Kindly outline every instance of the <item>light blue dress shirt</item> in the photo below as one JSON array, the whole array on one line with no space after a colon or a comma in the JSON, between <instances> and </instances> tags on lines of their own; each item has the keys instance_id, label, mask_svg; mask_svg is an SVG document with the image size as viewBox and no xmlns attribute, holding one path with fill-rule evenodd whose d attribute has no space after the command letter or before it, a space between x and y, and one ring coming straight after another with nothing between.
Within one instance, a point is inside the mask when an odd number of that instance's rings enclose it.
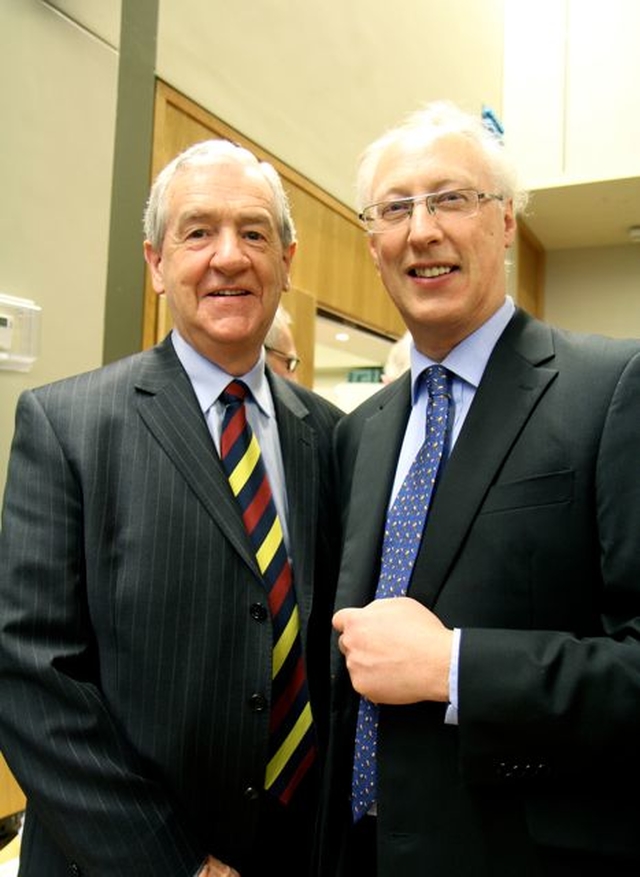
<instances>
[{"instance_id":1,"label":"light blue dress shirt","mask_svg":"<svg viewBox=\"0 0 640 877\"><path fill-rule=\"evenodd\" d=\"M480 327L451 350L441 363L452 373L452 419L449 439L445 454L449 455L459 435L494 347L514 313L515 307L513 300L508 295L499 309ZM389 504L392 504L424 439L428 393L424 381L419 381L419 377L426 368L437 363L418 351L412 341L410 346L412 397L412 407L399 457ZM447 723L456 724L458 705L458 668L461 631L455 628L449 683L450 702L446 715Z\"/></svg>"},{"instance_id":2,"label":"light blue dress shirt","mask_svg":"<svg viewBox=\"0 0 640 877\"><path fill-rule=\"evenodd\" d=\"M242 380L249 388L252 395L245 400L247 418L259 444L281 525L285 544L289 553L288 505L282 455L273 399L265 372L264 348L255 366L243 376L231 376L190 346L174 328L170 337L177 355L189 378L218 452L220 454L220 438L225 406L219 400L219 396L231 380Z\"/></svg>"}]
</instances>

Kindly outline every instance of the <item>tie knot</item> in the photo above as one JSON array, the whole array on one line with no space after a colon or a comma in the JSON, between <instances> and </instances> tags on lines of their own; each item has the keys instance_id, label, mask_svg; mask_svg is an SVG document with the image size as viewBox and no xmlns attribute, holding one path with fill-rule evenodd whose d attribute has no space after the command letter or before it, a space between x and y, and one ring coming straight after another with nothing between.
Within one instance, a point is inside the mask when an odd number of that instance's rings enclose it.
<instances>
[{"instance_id":1,"label":"tie knot","mask_svg":"<svg viewBox=\"0 0 640 877\"><path fill-rule=\"evenodd\" d=\"M450 395L450 375L447 369L441 365L434 365L426 369L425 378L427 389L430 396L445 395Z\"/></svg>"},{"instance_id":2,"label":"tie knot","mask_svg":"<svg viewBox=\"0 0 640 877\"><path fill-rule=\"evenodd\" d=\"M249 394L248 387L242 382L237 380L232 380L226 387L220 395L219 398L225 406L242 404Z\"/></svg>"}]
</instances>

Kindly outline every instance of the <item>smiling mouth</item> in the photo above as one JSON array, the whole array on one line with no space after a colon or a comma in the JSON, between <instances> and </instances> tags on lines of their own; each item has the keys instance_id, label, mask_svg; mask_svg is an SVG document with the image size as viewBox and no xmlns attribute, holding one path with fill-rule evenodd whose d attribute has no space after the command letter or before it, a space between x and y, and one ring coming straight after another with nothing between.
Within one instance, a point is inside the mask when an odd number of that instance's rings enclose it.
<instances>
[{"instance_id":1,"label":"smiling mouth","mask_svg":"<svg viewBox=\"0 0 640 877\"><path fill-rule=\"evenodd\" d=\"M249 295L249 291L242 289L222 289L220 290L215 290L210 293L208 293L208 297L237 297Z\"/></svg>"},{"instance_id":2,"label":"smiling mouth","mask_svg":"<svg viewBox=\"0 0 640 877\"><path fill-rule=\"evenodd\" d=\"M413 277L428 278L438 277L447 274L451 273L456 269L452 266L431 266L433 267L415 268L410 269L409 275Z\"/></svg>"}]
</instances>

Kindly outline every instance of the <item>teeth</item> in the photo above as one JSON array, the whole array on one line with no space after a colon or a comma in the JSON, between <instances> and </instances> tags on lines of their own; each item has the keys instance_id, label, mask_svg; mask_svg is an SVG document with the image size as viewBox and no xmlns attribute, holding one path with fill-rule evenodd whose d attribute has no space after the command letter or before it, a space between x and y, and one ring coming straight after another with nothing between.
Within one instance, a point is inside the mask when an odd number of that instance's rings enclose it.
<instances>
[{"instance_id":1,"label":"teeth","mask_svg":"<svg viewBox=\"0 0 640 877\"><path fill-rule=\"evenodd\" d=\"M229 297L240 296L245 294L244 290L230 289L224 289L220 290L214 291L214 295L219 296L225 297Z\"/></svg>"},{"instance_id":2,"label":"teeth","mask_svg":"<svg viewBox=\"0 0 640 877\"><path fill-rule=\"evenodd\" d=\"M428 278L440 276L451 272L452 268L448 266L433 266L435 267L423 268L418 268L414 269L415 276Z\"/></svg>"}]
</instances>

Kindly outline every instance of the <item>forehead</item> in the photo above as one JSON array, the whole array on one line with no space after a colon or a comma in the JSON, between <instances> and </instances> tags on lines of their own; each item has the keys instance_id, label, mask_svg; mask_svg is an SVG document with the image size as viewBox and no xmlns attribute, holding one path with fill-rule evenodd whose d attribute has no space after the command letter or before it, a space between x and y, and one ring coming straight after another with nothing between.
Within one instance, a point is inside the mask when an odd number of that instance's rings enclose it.
<instances>
[{"instance_id":1,"label":"forehead","mask_svg":"<svg viewBox=\"0 0 640 877\"><path fill-rule=\"evenodd\" d=\"M175 219L184 214L200 211L211 213L233 212L250 213L270 219L275 218L275 203L273 191L258 167L229 159L222 159L204 164L191 164L180 169L170 183L167 192L167 204L169 217Z\"/></svg>"},{"instance_id":2,"label":"forehead","mask_svg":"<svg viewBox=\"0 0 640 877\"><path fill-rule=\"evenodd\" d=\"M487 160L480 147L461 134L449 134L427 142L409 139L389 145L380 157L373 177L371 195L372 202L384 199L388 193L402 193L413 194L431 191L443 186L460 187L468 186L472 187L483 186L489 181L490 170Z\"/></svg>"}]
</instances>

